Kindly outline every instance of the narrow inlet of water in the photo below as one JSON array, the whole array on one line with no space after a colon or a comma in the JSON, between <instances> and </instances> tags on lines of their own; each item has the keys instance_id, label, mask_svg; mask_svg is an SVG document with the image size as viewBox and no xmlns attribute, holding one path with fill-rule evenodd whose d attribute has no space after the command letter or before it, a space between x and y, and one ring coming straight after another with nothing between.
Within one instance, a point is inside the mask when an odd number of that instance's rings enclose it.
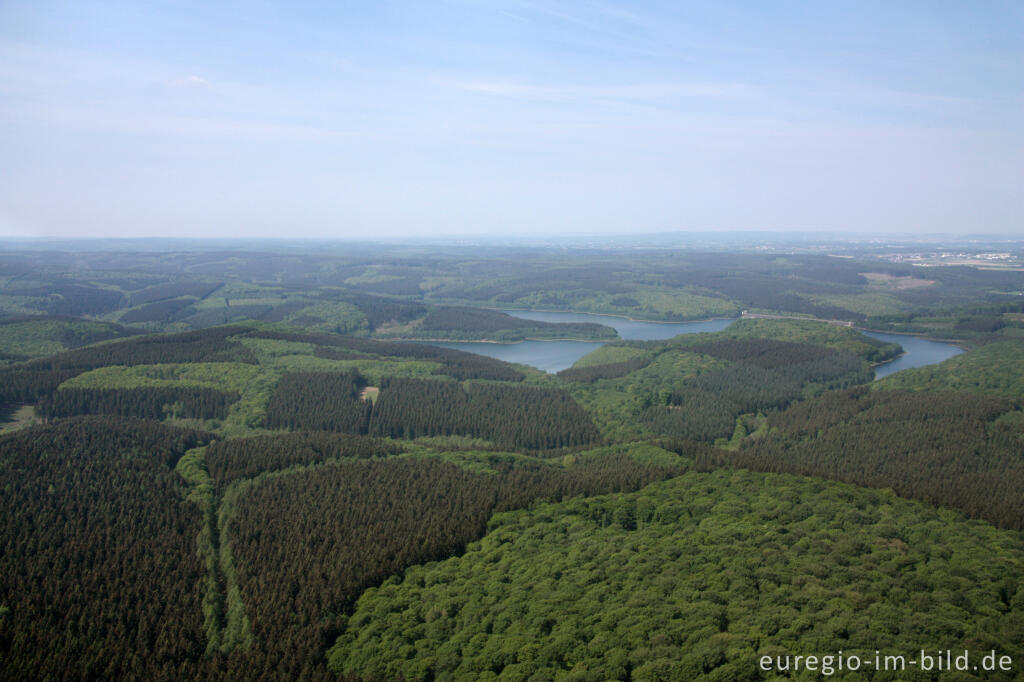
<instances>
[{"instance_id":1,"label":"narrow inlet of water","mask_svg":"<svg viewBox=\"0 0 1024 682\"><path fill-rule=\"evenodd\" d=\"M505 344L481 342L439 342L431 344L479 354L514 363L526 364L551 373L570 367L580 358L601 346L603 342L557 341L526 341L518 343ZM655 340L671 338L680 334L721 331L733 323L735 319L717 319L676 323L665 323L633 320L615 316L568 312L505 310L508 314L524 319L558 323L571 322L589 322L602 324L614 328L624 340ZM906 351L901 356L876 368L876 380L899 370L935 364L963 352L959 347L951 344L933 341L910 335L869 332L864 332L869 336L886 342L899 343Z\"/></svg>"}]
</instances>

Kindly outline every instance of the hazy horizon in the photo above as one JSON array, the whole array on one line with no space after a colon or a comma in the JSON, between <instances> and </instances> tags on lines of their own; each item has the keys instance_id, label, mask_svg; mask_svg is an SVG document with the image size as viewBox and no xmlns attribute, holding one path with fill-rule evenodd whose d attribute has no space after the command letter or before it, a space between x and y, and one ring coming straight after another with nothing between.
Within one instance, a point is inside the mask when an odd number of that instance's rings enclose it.
<instances>
[{"instance_id":1,"label":"hazy horizon","mask_svg":"<svg viewBox=\"0 0 1024 682\"><path fill-rule=\"evenodd\" d=\"M807 233L918 236L1017 236L1024 231L1024 9L1017 3L880 2L802 3L601 3L519 1L361 4L123 3L12 0L0 5L0 236L339 239L608 237L665 233Z\"/></svg>"}]
</instances>

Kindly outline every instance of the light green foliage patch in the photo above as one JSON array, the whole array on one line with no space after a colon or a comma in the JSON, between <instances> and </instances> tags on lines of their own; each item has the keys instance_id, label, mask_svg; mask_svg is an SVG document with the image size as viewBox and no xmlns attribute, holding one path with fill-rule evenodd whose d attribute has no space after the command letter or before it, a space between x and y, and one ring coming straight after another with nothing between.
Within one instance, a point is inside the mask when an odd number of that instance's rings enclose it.
<instances>
[{"instance_id":1,"label":"light green foliage patch","mask_svg":"<svg viewBox=\"0 0 1024 682\"><path fill-rule=\"evenodd\" d=\"M647 366L620 378L599 380L589 384L570 384L565 387L571 395L591 417L605 439L616 440L629 440L642 437L647 433L638 420L639 413L654 400L664 403L673 389L679 387L687 379L708 371L728 366L727 362L704 355L677 349L670 349L661 353Z\"/></svg>"},{"instance_id":2,"label":"light green foliage patch","mask_svg":"<svg viewBox=\"0 0 1024 682\"><path fill-rule=\"evenodd\" d=\"M349 285L370 284L397 280L402 278L400 276L384 274L380 272L378 268L371 266L366 268L364 272L360 275L350 277L345 280L345 284Z\"/></svg>"},{"instance_id":3,"label":"light green foliage patch","mask_svg":"<svg viewBox=\"0 0 1024 682\"><path fill-rule=\"evenodd\" d=\"M836 306L853 312L871 316L877 316L897 314L907 309L907 305L891 294L877 293L826 295L808 295L804 297L815 303L821 303Z\"/></svg>"},{"instance_id":4,"label":"light green foliage patch","mask_svg":"<svg viewBox=\"0 0 1024 682\"><path fill-rule=\"evenodd\" d=\"M277 305L288 299L279 288L258 285L253 283L237 281L230 281L213 292L202 301L198 301L195 305L196 309L217 308L227 305Z\"/></svg>"},{"instance_id":5,"label":"light green foliage patch","mask_svg":"<svg viewBox=\"0 0 1024 682\"><path fill-rule=\"evenodd\" d=\"M305 355L286 355L275 359L274 367L284 372L329 371L343 372L355 368L372 384L379 384L384 377L445 379L433 373L441 367L440 363L414 360L395 361L367 359L351 360L331 360Z\"/></svg>"},{"instance_id":6,"label":"light green foliage patch","mask_svg":"<svg viewBox=\"0 0 1024 682\"><path fill-rule=\"evenodd\" d=\"M639 463L655 466L677 467L683 464L692 464L692 458L684 457L647 442L622 443L593 449L567 456L572 459L562 461L564 466L571 466L577 462L582 462L592 459L622 454L626 454Z\"/></svg>"},{"instance_id":7,"label":"light green foliage patch","mask_svg":"<svg viewBox=\"0 0 1024 682\"><path fill-rule=\"evenodd\" d=\"M230 407L224 423L218 431L227 437L238 437L251 435L264 424L266 409L274 388L281 376L280 372L271 368L260 367L261 371L253 377L251 381L242 388L240 399Z\"/></svg>"},{"instance_id":8,"label":"light green foliage patch","mask_svg":"<svg viewBox=\"0 0 1024 682\"><path fill-rule=\"evenodd\" d=\"M321 322L302 324L304 328L331 333L346 334L367 334L369 330L368 323L364 314L355 306L349 303L341 302L322 302L309 305L287 316L286 321L292 321L304 318L319 318Z\"/></svg>"},{"instance_id":9,"label":"light green foliage patch","mask_svg":"<svg viewBox=\"0 0 1024 682\"><path fill-rule=\"evenodd\" d=\"M65 350L66 346L59 341L59 335L64 328L68 327L70 323L48 320L28 321L0 325L0 348L5 353L22 356L26 359L54 354Z\"/></svg>"},{"instance_id":10,"label":"light green foliage patch","mask_svg":"<svg viewBox=\"0 0 1024 682\"><path fill-rule=\"evenodd\" d=\"M333 360L314 356L315 345L309 343L255 338L243 338L239 340L254 353L262 366L271 368L279 373L311 371L332 371L343 372L356 368L373 385L377 384L385 377L416 378L440 378L433 373L441 367L440 363L416 360L357 359L351 360Z\"/></svg>"},{"instance_id":11,"label":"light green foliage patch","mask_svg":"<svg viewBox=\"0 0 1024 682\"><path fill-rule=\"evenodd\" d=\"M1007 425L1024 430L1024 410L1013 410L1002 415L992 423L998 425L1000 424Z\"/></svg>"},{"instance_id":12,"label":"light green foliage patch","mask_svg":"<svg viewBox=\"0 0 1024 682\"><path fill-rule=\"evenodd\" d=\"M465 450L466 451L473 450L484 451L493 448L493 442L484 439L461 435L450 435L446 436L420 436L413 441L416 445L430 450L443 451ZM408 446L409 441L401 441L402 446Z\"/></svg>"},{"instance_id":13,"label":"light green foliage patch","mask_svg":"<svg viewBox=\"0 0 1024 682\"><path fill-rule=\"evenodd\" d=\"M964 648L979 641L1016 658L1024 653L1024 540L1018 535L879 492L826 481L771 474L720 471L688 474L632 493L571 500L493 517L489 534L460 557L419 566L364 593L328 657L334 672L372 678L445 679L711 680L750 679L761 656L808 651L833 651L841 640L843 652L872 658L877 647L911 653L924 641L937 648Z\"/></svg>"},{"instance_id":14,"label":"light green foliage patch","mask_svg":"<svg viewBox=\"0 0 1024 682\"><path fill-rule=\"evenodd\" d=\"M458 277L450 276L436 276L429 275L424 276L420 284L420 289L425 292L429 292L435 289L446 286L455 285L460 281Z\"/></svg>"},{"instance_id":15,"label":"light green foliage patch","mask_svg":"<svg viewBox=\"0 0 1024 682\"><path fill-rule=\"evenodd\" d=\"M39 311L30 307L27 305L38 299L22 296L16 296L0 295L0 312L10 315L37 315Z\"/></svg>"},{"instance_id":16,"label":"light green foliage patch","mask_svg":"<svg viewBox=\"0 0 1024 682\"><path fill-rule=\"evenodd\" d=\"M598 293L572 301L567 307L573 311L603 314L617 314L636 319L663 321L674 321L703 319L715 317L732 317L738 314L739 308L736 304L726 299L708 296L683 289L666 289L655 287L637 287L624 294ZM620 303L624 299L634 299L638 305L625 306ZM522 303L545 307L541 300L533 302L525 298Z\"/></svg>"},{"instance_id":17,"label":"light green foliage patch","mask_svg":"<svg viewBox=\"0 0 1024 682\"><path fill-rule=\"evenodd\" d=\"M870 360L882 348L855 328L809 320L781 319L740 319L721 332L715 333L714 338L743 339L760 338L799 343L815 344L848 351ZM684 345L691 345L709 340L711 335L703 334L677 336L675 340Z\"/></svg>"},{"instance_id":18,"label":"light green foliage patch","mask_svg":"<svg viewBox=\"0 0 1024 682\"><path fill-rule=\"evenodd\" d=\"M947 391L961 391L994 395L1017 399L1024 399L1024 342L1009 340L985 345L948 359L938 364L900 371L883 378L873 384L875 390Z\"/></svg>"},{"instance_id":19,"label":"light green foliage patch","mask_svg":"<svg viewBox=\"0 0 1024 682\"><path fill-rule=\"evenodd\" d=\"M895 276L891 274L872 272L864 272L860 275L868 280L868 284L869 288L887 291L900 291L910 289L917 289L934 285L937 281L927 279L908 276Z\"/></svg>"},{"instance_id":20,"label":"light green foliage patch","mask_svg":"<svg viewBox=\"0 0 1024 682\"><path fill-rule=\"evenodd\" d=\"M204 594L203 599L204 627L207 637L207 655L220 651L224 644L223 634L226 612L225 595L220 580L220 558L217 550L216 503L214 484L205 466L205 446L188 450L175 467L176 471L188 484L187 499L197 505L203 515L203 522L197 538L197 551L203 562L205 570L203 581Z\"/></svg>"},{"instance_id":21,"label":"light green foliage patch","mask_svg":"<svg viewBox=\"0 0 1024 682\"><path fill-rule=\"evenodd\" d=\"M261 365L274 365L279 358L296 355L312 355L315 349L315 345L311 343L257 338L243 337L238 340L254 354Z\"/></svg>"},{"instance_id":22,"label":"light green foliage patch","mask_svg":"<svg viewBox=\"0 0 1024 682\"><path fill-rule=\"evenodd\" d=\"M653 287L636 289L629 292L628 296L637 299L640 303L639 317L644 317L644 313L654 313L654 319L666 315L676 318L687 319L698 319L712 317L729 317L737 315L740 310L735 303L725 299L706 296L684 290L666 290L662 288Z\"/></svg>"},{"instance_id":23,"label":"light green foliage patch","mask_svg":"<svg viewBox=\"0 0 1024 682\"><path fill-rule=\"evenodd\" d=\"M729 450L735 450L739 448L743 440L747 438L759 438L768 433L769 429L768 421L765 415L760 413L750 413L737 416L735 429L732 436L728 439L718 439L715 444L718 447Z\"/></svg>"},{"instance_id":24,"label":"light green foliage patch","mask_svg":"<svg viewBox=\"0 0 1024 682\"><path fill-rule=\"evenodd\" d=\"M246 613L238 577L238 570L234 560L232 541L229 531L230 523L237 513L238 501L261 477L233 482L224 492L216 512L214 527L218 534L216 561L223 583L224 624L216 641L211 640L208 645L208 651L215 645L223 652L229 652L235 649L247 649L251 647L253 639L250 617Z\"/></svg>"},{"instance_id":25,"label":"light green foliage patch","mask_svg":"<svg viewBox=\"0 0 1024 682\"><path fill-rule=\"evenodd\" d=\"M646 432L639 422L637 417L644 404L645 397L638 392L624 392L613 387L604 386L602 381L592 384L574 384L566 387L572 397L590 416L605 440L629 440L643 437Z\"/></svg>"},{"instance_id":26,"label":"light green foliage patch","mask_svg":"<svg viewBox=\"0 0 1024 682\"><path fill-rule=\"evenodd\" d=\"M111 366L94 369L65 381L60 388L83 388L116 389L176 386L188 385L225 391L244 392L264 370L252 364L232 363L193 363L126 366Z\"/></svg>"},{"instance_id":27,"label":"light green foliage patch","mask_svg":"<svg viewBox=\"0 0 1024 682\"><path fill-rule=\"evenodd\" d=\"M0 433L4 433L16 430L30 426L36 423L34 408L32 405L21 405L19 406L0 406Z\"/></svg>"},{"instance_id":28,"label":"light green foliage patch","mask_svg":"<svg viewBox=\"0 0 1024 682\"><path fill-rule=\"evenodd\" d=\"M0 353L17 356L21 359L31 359L59 353L70 347L66 341L72 339L79 339L78 345L85 341L107 334L116 329L105 323L84 320L68 321L48 319L40 319L0 324Z\"/></svg>"},{"instance_id":29,"label":"light green foliage patch","mask_svg":"<svg viewBox=\"0 0 1024 682\"><path fill-rule=\"evenodd\" d=\"M240 399L231 405L223 423L215 421L194 423L190 420L179 421L180 425L213 430L228 438L250 435L261 431L267 405L274 386L282 374L277 368L243 363L186 363L173 364L104 367L86 372L63 383L60 388L85 388L116 389L177 386L192 386L239 393Z\"/></svg>"},{"instance_id":30,"label":"light green foliage patch","mask_svg":"<svg viewBox=\"0 0 1024 682\"><path fill-rule=\"evenodd\" d=\"M1024 328L1020 327L1005 327L997 332L999 335L1008 337L1013 338L1024 338Z\"/></svg>"},{"instance_id":31,"label":"light green foliage patch","mask_svg":"<svg viewBox=\"0 0 1024 682\"><path fill-rule=\"evenodd\" d=\"M625 385L631 390L645 392L667 389L680 383L686 379L728 365L726 361L699 354L677 349L671 349L658 355L651 364L621 379L605 380L612 383L628 380Z\"/></svg>"},{"instance_id":32,"label":"light green foliage patch","mask_svg":"<svg viewBox=\"0 0 1024 682\"><path fill-rule=\"evenodd\" d=\"M419 440L410 444L404 441L405 451L400 457L432 457L455 465L469 472L495 475L499 473L498 466L506 466L521 462L541 463L546 466L558 466L555 462L517 453L488 450L448 450L426 446Z\"/></svg>"},{"instance_id":33,"label":"light green foliage patch","mask_svg":"<svg viewBox=\"0 0 1024 682\"><path fill-rule=\"evenodd\" d=\"M286 300L278 296L259 296L248 298L234 298L230 299L230 306L240 306L259 305L272 306L280 304ZM213 296L216 302L216 292Z\"/></svg>"},{"instance_id":34,"label":"light green foliage patch","mask_svg":"<svg viewBox=\"0 0 1024 682\"><path fill-rule=\"evenodd\" d=\"M958 318L943 316L915 316L911 322L896 322L891 325L893 331L909 333L925 333L932 337L939 338L954 338L960 335L953 332Z\"/></svg>"},{"instance_id":35,"label":"light green foliage patch","mask_svg":"<svg viewBox=\"0 0 1024 682\"><path fill-rule=\"evenodd\" d=\"M663 449L648 442L622 443L565 455L560 458L544 458L512 452L496 451L489 442L478 439L470 439L462 437L419 438L415 442L401 441L406 451L400 456L417 457L435 457L476 473L496 474L498 466L505 467L518 463L528 463L554 467L569 468L583 462L604 457L626 454L638 462L654 466L676 467L693 462L675 453ZM476 450L468 448L469 443L487 448Z\"/></svg>"},{"instance_id":36,"label":"light green foliage patch","mask_svg":"<svg viewBox=\"0 0 1024 682\"><path fill-rule=\"evenodd\" d=\"M33 280L18 276L10 277L0 277L0 291L45 287L50 286L51 282L43 280Z\"/></svg>"},{"instance_id":37,"label":"light green foliage patch","mask_svg":"<svg viewBox=\"0 0 1024 682\"><path fill-rule=\"evenodd\" d=\"M582 357L573 364L572 368L580 368L612 364L650 355L650 352L636 347L609 344L602 346Z\"/></svg>"},{"instance_id":38,"label":"light green foliage patch","mask_svg":"<svg viewBox=\"0 0 1024 682\"><path fill-rule=\"evenodd\" d=\"M187 498L192 502L202 506L206 504L213 489L213 481L207 470L204 457L205 446L188 450L179 460L175 467L176 472L184 479L188 486Z\"/></svg>"}]
</instances>

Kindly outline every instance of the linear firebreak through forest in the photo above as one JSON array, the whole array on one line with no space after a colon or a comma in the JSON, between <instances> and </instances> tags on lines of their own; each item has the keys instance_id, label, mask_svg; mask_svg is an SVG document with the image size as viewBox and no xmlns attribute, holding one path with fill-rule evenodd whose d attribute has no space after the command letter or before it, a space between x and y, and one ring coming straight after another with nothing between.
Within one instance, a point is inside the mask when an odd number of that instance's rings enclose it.
<instances>
[{"instance_id":1,"label":"linear firebreak through forest","mask_svg":"<svg viewBox=\"0 0 1024 682\"><path fill-rule=\"evenodd\" d=\"M558 500L569 497L635 489L682 472L682 464L641 463L622 453L586 459L567 469L548 464L493 458L494 473L474 473L433 457L394 457L396 448L381 441L337 434L294 434L214 443L207 448L210 471L217 486L283 470L293 473L266 479L242 497L228 529L253 639L248 648L205 655L201 569L194 545L202 524L200 511L184 500L182 484L172 469L183 454L213 436L138 420L86 417L41 426L5 438L2 477L6 484L18 483L17 495L4 497L5 537L20 539L0 559L0 579L22 596L14 601L4 587L7 612L0 622L5 677L87 679L98 676L155 679L249 679L269 672L292 679L327 677L320 654L345 625L342 615L364 589L411 565L457 554L466 543L481 537L493 512L523 507L535 499ZM96 600L96 589L109 595L109 600Z\"/></svg>"},{"instance_id":2,"label":"linear firebreak through forest","mask_svg":"<svg viewBox=\"0 0 1024 682\"><path fill-rule=\"evenodd\" d=\"M232 257L231 265L170 255L166 271L66 276L58 288L16 283L28 272L12 272L0 300L34 310L101 315L107 320L20 316L0 325L1 339L17 341L0 360L0 402L44 422L0 437L0 482L4 548L0 555L0 679L313 679L466 676L609 678L763 679L751 662L762 653L815 640L823 647L865 648L885 641L1018 652L1024 637L1024 513L1018 492L1024 485L1018 303L1001 298L1021 277L938 267L927 284L909 267L808 257L617 257L587 267L537 262L410 260L385 267L320 259L304 274L296 259ZM673 319L735 313L749 305L956 334L973 349L956 361L870 389L871 365L901 352L847 327L806 320L739 320L725 332L610 344L557 376L450 349L382 340L387 336L443 335L462 324L468 336L605 334L601 329L539 326L465 304L552 305ZM142 333L229 321L234 324L167 334ZM890 489L942 510L849 484Z\"/></svg>"}]
</instances>

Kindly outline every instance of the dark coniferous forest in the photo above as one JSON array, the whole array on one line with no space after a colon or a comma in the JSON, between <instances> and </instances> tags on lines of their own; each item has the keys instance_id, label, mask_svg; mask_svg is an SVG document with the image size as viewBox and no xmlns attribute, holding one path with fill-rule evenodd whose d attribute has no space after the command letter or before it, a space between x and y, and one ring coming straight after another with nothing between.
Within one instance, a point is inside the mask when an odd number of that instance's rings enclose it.
<instances>
[{"instance_id":1,"label":"dark coniferous forest","mask_svg":"<svg viewBox=\"0 0 1024 682\"><path fill-rule=\"evenodd\" d=\"M1012 672L965 672L955 679L1017 680L1024 669L1024 351L1024 275L935 262L925 269L832 244L842 258L798 251L777 254L647 250L551 251L372 249L320 253L48 251L0 257L0 679L94 680L778 679L757 666L761 656L835 652L909 654L925 646L1006 654L1014 660ZM530 322L500 308L606 313L660 322L740 317L721 330L651 340L621 340L608 324ZM605 341L557 374L423 341ZM863 335L861 329L912 332L956 343L963 354L874 382L875 369L907 349ZM849 679L905 679L867 672Z\"/></svg>"},{"instance_id":2,"label":"dark coniferous forest","mask_svg":"<svg viewBox=\"0 0 1024 682\"><path fill-rule=\"evenodd\" d=\"M4 679L155 679L172 680L189 678L206 648L202 617L202 565L194 549L203 516L183 497L184 484L173 468L185 451L211 439L213 435L172 428L152 421L89 417L66 420L48 426L29 429L3 438L0 468L4 488L2 521L5 550L0 556L0 582L6 611L0 625Z\"/></svg>"}]
</instances>

